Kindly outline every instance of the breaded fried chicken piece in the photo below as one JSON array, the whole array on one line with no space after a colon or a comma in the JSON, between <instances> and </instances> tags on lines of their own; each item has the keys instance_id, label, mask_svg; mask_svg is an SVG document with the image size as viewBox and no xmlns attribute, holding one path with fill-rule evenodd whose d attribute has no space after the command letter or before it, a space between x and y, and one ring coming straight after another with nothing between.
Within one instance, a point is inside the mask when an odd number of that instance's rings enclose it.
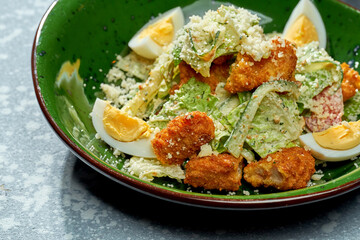
<instances>
[{"instance_id":1,"label":"breaded fried chicken piece","mask_svg":"<svg viewBox=\"0 0 360 240\"><path fill-rule=\"evenodd\" d=\"M284 190L297 189L306 187L308 182L315 171L315 160L309 152L302 148L298 147L291 147L278 152L270 154L257 162L253 162L247 165L244 169L244 179L254 187L258 187L262 186L267 187L271 186L279 190Z\"/></svg>"},{"instance_id":2,"label":"breaded fried chicken piece","mask_svg":"<svg viewBox=\"0 0 360 240\"><path fill-rule=\"evenodd\" d=\"M180 164L185 160L195 154L200 150L201 146L211 141L215 135L215 128L212 119L202 112L194 111L177 117L168 123L167 127L163 129L155 135L155 138L151 141L153 149L159 161L163 164Z\"/></svg>"},{"instance_id":3,"label":"breaded fried chicken piece","mask_svg":"<svg viewBox=\"0 0 360 240\"><path fill-rule=\"evenodd\" d=\"M241 185L242 169L243 158L236 158L229 154L223 153L223 154L207 156L203 157L192 157L186 165L186 172L185 176L184 183L189 184L194 187L202 187L206 189L213 189L233 191L237 191Z\"/></svg>"},{"instance_id":4,"label":"breaded fried chicken piece","mask_svg":"<svg viewBox=\"0 0 360 240\"><path fill-rule=\"evenodd\" d=\"M264 58L259 61L255 61L250 55L238 53L236 61L231 66L230 75L226 82L225 89L231 93L243 92L244 91L249 91L259 86L265 82L282 79L283 80L295 80L294 76L297 59L295 47L291 42L280 38L275 38L272 42L273 48L269 58L265 59Z\"/></svg>"},{"instance_id":5,"label":"breaded fried chicken piece","mask_svg":"<svg viewBox=\"0 0 360 240\"><path fill-rule=\"evenodd\" d=\"M210 86L212 94L213 93L214 93L218 83L221 82L225 82L229 75L229 66L226 61L229 60L227 56L216 58L210 69L210 76L208 77L204 77L200 74L195 71L192 67L183 61L179 64L180 76L180 81L178 85L173 86L171 90L170 89L170 94L173 94L175 90L179 89L182 85L186 83L193 77L194 77L199 81L206 83Z\"/></svg>"},{"instance_id":6,"label":"breaded fried chicken piece","mask_svg":"<svg viewBox=\"0 0 360 240\"><path fill-rule=\"evenodd\" d=\"M346 63L345 62L341 64L341 67L343 71L343 80L341 85L343 97L344 102L349 99L355 95L358 89L360 89L360 76L358 72L352 68Z\"/></svg>"}]
</instances>

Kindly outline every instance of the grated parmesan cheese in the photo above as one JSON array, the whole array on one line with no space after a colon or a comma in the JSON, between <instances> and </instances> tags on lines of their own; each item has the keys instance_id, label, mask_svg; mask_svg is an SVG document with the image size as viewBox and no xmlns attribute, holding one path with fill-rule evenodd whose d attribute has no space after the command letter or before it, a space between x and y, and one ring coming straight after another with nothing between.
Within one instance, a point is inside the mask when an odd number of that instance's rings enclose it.
<instances>
[{"instance_id":1,"label":"grated parmesan cheese","mask_svg":"<svg viewBox=\"0 0 360 240\"><path fill-rule=\"evenodd\" d=\"M218 56L217 53L222 54L233 52L239 52L250 55L255 61L259 61L263 58L268 58L271 52L272 44L266 37L261 26L257 25L260 21L259 17L242 8L237 8L233 6L222 6L217 11L209 10L203 17L195 16L190 17L190 21L177 35L177 39L174 44L176 46L181 46L180 58L189 64L198 72L206 78L211 74L209 72L212 61Z\"/></svg>"},{"instance_id":2,"label":"grated parmesan cheese","mask_svg":"<svg viewBox=\"0 0 360 240\"><path fill-rule=\"evenodd\" d=\"M211 146L207 143L203 145L202 145L200 149L200 152L198 153L198 157L202 157L214 155L218 155L219 153L215 151L213 151Z\"/></svg>"},{"instance_id":3,"label":"grated parmesan cheese","mask_svg":"<svg viewBox=\"0 0 360 240\"><path fill-rule=\"evenodd\" d=\"M148 181L152 181L156 177L162 177L166 176L180 181L185 178L185 172L181 169L180 165L162 165L158 160L154 159L148 159L136 157L133 157L129 159L131 160L127 160L124 165L124 169L132 175L136 176L143 180Z\"/></svg>"},{"instance_id":4,"label":"grated parmesan cheese","mask_svg":"<svg viewBox=\"0 0 360 240\"><path fill-rule=\"evenodd\" d=\"M136 82L134 78L130 77L125 77L127 78L123 79L120 86L118 86L112 83L108 84L104 83L100 84L100 86L101 90L105 93L106 99L110 101L114 104L115 107L120 107L126 104L129 100L133 98L138 90L141 83Z\"/></svg>"}]
</instances>

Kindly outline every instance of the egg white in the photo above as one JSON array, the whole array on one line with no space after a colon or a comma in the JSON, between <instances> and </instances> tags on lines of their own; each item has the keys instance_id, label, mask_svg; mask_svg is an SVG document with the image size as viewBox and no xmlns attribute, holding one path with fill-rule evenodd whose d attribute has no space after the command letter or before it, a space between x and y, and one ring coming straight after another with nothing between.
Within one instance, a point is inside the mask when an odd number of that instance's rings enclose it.
<instances>
[{"instance_id":1,"label":"egg white","mask_svg":"<svg viewBox=\"0 0 360 240\"><path fill-rule=\"evenodd\" d=\"M313 156L318 159L326 161L333 161L331 162L342 161L347 160L357 156L360 155L360 145L357 146L353 148L346 150L334 150L321 147L315 140L313 137L312 133L307 133L309 134L302 135L299 137L302 146L306 146L307 148L311 149L310 151Z\"/></svg>"},{"instance_id":2,"label":"egg white","mask_svg":"<svg viewBox=\"0 0 360 240\"><path fill-rule=\"evenodd\" d=\"M135 141L129 142L123 142L116 140L109 135L104 128L103 122L103 118L104 110L107 104L107 102L97 98L94 105L91 115L94 128L102 140L115 149L127 154L140 157L149 158L156 158L156 157L152 148L151 141L153 134L148 138L143 138Z\"/></svg>"},{"instance_id":3,"label":"egg white","mask_svg":"<svg viewBox=\"0 0 360 240\"><path fill-rule=\"evenodd\" d=\"M175 39L175 34L180 28L184 26L184 18L183 13L180 7L176 7L166 12L151 20L138 31L129 42L129 47L140 56L150 59L156 59L160 54L164 52L164 49L155 42L148 36L143 38L139 38L140 33L145 29L152 24L167 18L171 17L174 29L174 33L173 40Z\"/></svg>"},{"instance_id":4,"label":"egg white","mask_svg":"<svg viewBox=\"0 0 360 240\"><path fill-rule=\"evenodd\" d=\"M298 18L299 16L304 15L309 18L315 27L318 34L319 44L320 48L326 48L326 31L324 23L319 12L314 4L309 0L301 0L294 9L291 14L285 26L283 33L283 37L285 36L293 24Z\"/></svg>"}]
</instances>

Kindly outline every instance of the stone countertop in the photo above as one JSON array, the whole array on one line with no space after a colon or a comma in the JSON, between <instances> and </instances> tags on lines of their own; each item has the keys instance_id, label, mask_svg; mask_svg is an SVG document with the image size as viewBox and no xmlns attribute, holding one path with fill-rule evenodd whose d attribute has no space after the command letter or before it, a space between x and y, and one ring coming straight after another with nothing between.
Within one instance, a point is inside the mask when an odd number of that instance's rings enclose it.
<instances>
[{"instance_id":1,"label":"stone countertop","mask_svg":"<svg viewBox=\"0 0 360 240\"><path fill-rule=\"evenodd\" d=\"M284 209L261 211L222 211L184 206L150 197L134 191L114 182L93 170L72 154L51 129L42 114L34 94L30 66L31 49L35 32L42 16L53 0L28 0L8 1L2 0L0 11L0 173L0 239L126 239L189 239L260 239L265 238L288 239L360 239L360 189L336 198L312 204ZM360 0L348 1L360 8Z\"/></svg>"}]
</instances>

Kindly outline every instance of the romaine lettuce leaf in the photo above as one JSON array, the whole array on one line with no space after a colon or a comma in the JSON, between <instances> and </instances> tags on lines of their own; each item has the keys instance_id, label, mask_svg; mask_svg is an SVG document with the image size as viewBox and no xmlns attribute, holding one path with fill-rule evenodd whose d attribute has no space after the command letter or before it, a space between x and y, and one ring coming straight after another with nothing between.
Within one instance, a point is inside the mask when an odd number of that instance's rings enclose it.
<instances>
[{"instance_id":1,"label":"romaine lettuce leaf","mask_svg":"<svg viewBox=\"0 0 360 240\"><path fill-rule=\"evenodd\" d=\"M182 85L179 90L175 91L175 94L171 95L168 100L163 106L161 110L157 113L151 115L148 122L150 125L159 124L155 122L164 122L166 123L171 120L177 116L187 112L196 111L205 112L209 115L215 107L218 100L216 97L211 94L211 90L209 85L205 83L198 81L194 78L191 78L187 83Z\"/></svg>"},{"instance_id":2,"label":"romaine lettuce leaf","mask_svg":"<svg viewBox=\"0 0 360 240\"><path fill-rule=\"evenodd\" d=\"M351 121L356 121L360 120L360 92L357 92L355 95L344 103L344 114L343 116L344 120Z\"/></svg>"},{"instance_id":3,"label":"romaine lettuce leaf","mask_svg":"<svg viewBox=\"0 0 360 240\"><path fill-rule=\"evenodd\" d=\"M296 55L298 57L296 70L295 77L297 81L301 82L300 91L300 96L298 102L301 107L301 111L304 109L311 109L311 99L317 95L324 90L327 86L332 86L332 92L335 93L337 89L341 86L341 82L343 77L341 68L340 63L331 58L328 54L324 49L320 49L317 42L313 42L302 47L298 48Z\"/></svg>"},{"instance_id":4,"label":"romaine lettuce leaf","mask_svg":"<svg viewBox=\"0 0 360 240\"><path fill-rule=\"evenodd\" d=\"M289 95L280 95L274 92L270 92L265 96L258 109L254 118L251 123L251 127L247 136L246 141L253 149L257 153L262 157L286 147L293 141L297 139L301 133L304 122L302 117L299 116L299 114L296 103L296 99Z\"/></svg>"},{"instance_id":5,"label":"romaine lettuce leaf","mask_svg":"<svg viewBox=\"0 0 360 240\"><path fill-rule=\"evenodd\" d=\"M272 92L279 92L286 93L294 99L294 102L298 98L299 94L297 85L293 82L281 80L276 81L272 81L264 83L253 92L249 101L236 124L229 138L224 145L233 156L238 157L240 156L249 132L251 129L251 125L261 104L261 103L268 94ZM283 107L284 111L289 111L286 106ZM293 107L297 109L297 105ZM289 112L286 114L290 114Z\"/></svg>"}]
</instances>

